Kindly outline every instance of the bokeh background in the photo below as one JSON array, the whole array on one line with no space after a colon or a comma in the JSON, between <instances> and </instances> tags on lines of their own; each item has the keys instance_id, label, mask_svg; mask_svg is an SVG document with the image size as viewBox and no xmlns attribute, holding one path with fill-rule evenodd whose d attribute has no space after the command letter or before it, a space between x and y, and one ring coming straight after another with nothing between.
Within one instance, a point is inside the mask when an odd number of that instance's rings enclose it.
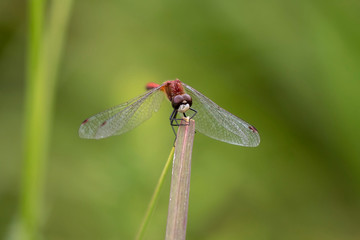
<instances>
[{"instance_id":1,"label":"bokeh background","mask_svg":"<svg viewBox=\"0 0 360 240\"><path fill-rule=\"evenodd\" d=\"M245 148L221 143L197 133L193 152L191 187L187 239L285 239L360 239L360 93L360 2L351 0L255 1L166 1L78 0L73 3L58 72L45 173L45 192L42 218L44 222L41 233L44 239L58 240L63 239L132 239L136 234L156 183L171 148L174 136L168 123L171 107L168 102L164 102L160 111L139 127L121 136L97 141L80 139L77 134L80 123L86 118L109 107L126 101L142 93L147 82L158 82L178 78L201 92L226 109L257 127L261 136L261 145L256 148ZM0 0L0 239L12 239L22 198L24 117L26 84L26 52L28 28L27 2L19 0ZM163 239L165 234L170 178L169 173L144 239Z\"/></svg>"}]
</instances>

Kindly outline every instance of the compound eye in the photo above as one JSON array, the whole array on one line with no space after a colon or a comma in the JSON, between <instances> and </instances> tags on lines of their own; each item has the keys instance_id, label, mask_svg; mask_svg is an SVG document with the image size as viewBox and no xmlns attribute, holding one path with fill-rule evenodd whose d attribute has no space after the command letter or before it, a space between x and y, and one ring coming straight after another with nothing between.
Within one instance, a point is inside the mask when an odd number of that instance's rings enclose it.
<instances>
[{"instance_id":1,"label":"compound eye","mask_svg":"<svg viewBox=\"0 0 360 240\"><path fill-rule=\"evenodd\" d=\"M172 105L174 109L178 109L179 107L182 103L184 99L181 95L177 95L173 98L172 103Z\"/></svg>"},{"instance_id":2,"label":"compound eye","mask_svg":"<svg viewBox=\"0 0 360 240\"><path fill-rule=\"evenodd\" d=\"M192 104L192 100L191 96L187 94L183 94L183 96L182 94L183 98L189 105L190 107Z\"/></svg>"}]
</instances>

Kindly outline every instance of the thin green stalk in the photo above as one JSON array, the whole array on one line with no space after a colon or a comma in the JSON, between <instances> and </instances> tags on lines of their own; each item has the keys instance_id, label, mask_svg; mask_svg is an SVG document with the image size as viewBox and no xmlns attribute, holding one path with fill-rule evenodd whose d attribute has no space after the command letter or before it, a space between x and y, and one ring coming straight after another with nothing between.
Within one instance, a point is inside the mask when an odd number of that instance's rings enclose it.
<instances>
[{"instance_id":1,"label":"thin green stalk","mask_svg":"<svg viewBox=\"0 0 360 240\"><path fill-rule=\"evenodd\" d=\"M138 240L142 239L145 230L147 225L148 225L149 219L154 209L156 201L157 201L161 188L164 182L165 177L168 171L171 161L172 160L175 148L173 147L170 152L168 159L164 167L153 194L145 215L137 235L135 239Z\"/></svg>"},{"instance_id":2,"label":"thin green stalk","mask_svg":"<svg viewBox=\"0 0 360 240\"><path fill-rule=\"evenodd\" d=\"M28 43L26 87L24 126L24 163L22 189L22 198L20 204L20 212L21 238L33 240L40 238L40 230L42 223L42 214L45 169L46 167L46 160L49 149L49 135L51 126L53 102L58 64L62 50L64 36L71 6L72 0L53 0L50 10L48 25L44 29L45 0L29 0L28 5L29 22Z\"/></svg>"},{"instance_id":3,"label":"thin green stalk","mask_svg":"<svg viewBox=\"0 0 360 240\"><path fill-rule=\"evenodd\" d=\"M43 0L30 0L28 4L29 23L27 65L26 88L25 117L24 132L25 130L24 143L24 164L23 177L20 219L21 223L21 238L35 239L39 222L39 215L41 188L42 190L40 177L44 160L44 151L37 146L41 145L44 133L42 128L37 135L36 132L37 124L41 114L41 100L38 99L39 85L41 85L39 73L41 59L44 10L45 4Z\"/></svg>"}]
</instances>

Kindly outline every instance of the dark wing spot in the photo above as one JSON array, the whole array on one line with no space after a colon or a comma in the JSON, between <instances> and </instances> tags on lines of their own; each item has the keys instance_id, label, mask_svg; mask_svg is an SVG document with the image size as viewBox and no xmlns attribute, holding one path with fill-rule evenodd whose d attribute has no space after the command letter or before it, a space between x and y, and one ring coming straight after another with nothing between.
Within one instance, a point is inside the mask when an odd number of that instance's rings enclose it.
<instances>
[{"instance_id":1,"label":"dark wing spot","mask_svg":"<svg viewBox=\"0 0 360 240\"><path fill-rule=\"evenodd\" d=\"M105 121L99 126L103 127L107 122L108 121Z\"/></svg>"},{"instance_id":2,"label":"dark wing spot","mask_svg":"<svg viewBox=\"0 0 360 240\"><path fill-rule=\"evenodd\" d=\"M257 133L258 132L256 128L253 126L251 126L247 127L255 133Z\"/></svg>"},{"instance_id":3,"label":"dark wing spot","mask_svg":"<svg viewBox=\"0 0 360 240\"><path fill-rule=\"evenodd\" d=\"M88 119L86 119L81 123L84 124L88 122Z\"/></svg>"}]
</instances>

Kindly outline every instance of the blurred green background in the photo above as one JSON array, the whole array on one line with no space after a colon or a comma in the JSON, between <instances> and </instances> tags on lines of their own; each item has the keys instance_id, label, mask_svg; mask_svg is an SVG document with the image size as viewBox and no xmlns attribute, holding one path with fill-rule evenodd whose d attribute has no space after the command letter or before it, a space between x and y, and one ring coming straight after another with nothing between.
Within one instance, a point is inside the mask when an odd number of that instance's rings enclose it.
<instances>
[{"instance_id":1,"label":"blurred green background","mask_svg":"<svg viewBox=\"0 0 360 240\"><path fill-rule=\"evenodd\" d=\"M360 2L352 0L256 1L115 1L77 0L73 5L59 67L45 175L45 199L42 205L42 239L58 240L63 239L132 239L137 232L154 188L171 148L174 137L168 122L172 107L165 101L160 111L139 127L121 136L97 141L80 139L77 134L80 123L91 115L143 93L145 84L152 81L157 82L178 78L201 92L226 109L257 127L261 136L261 145L256 148L246 148L230 145L210 139L200 134L196 134L192 163L192 174L187 239L249 239L253 240L278 239L360 239L360 93ZM27 2L19 0L0 0L0 239L12 239L22 198L24 116L26 84L25 77L28 27ZM144 239L163 239L165 234L170 178L169 174Z\"/></svg>"}]
</instances>

